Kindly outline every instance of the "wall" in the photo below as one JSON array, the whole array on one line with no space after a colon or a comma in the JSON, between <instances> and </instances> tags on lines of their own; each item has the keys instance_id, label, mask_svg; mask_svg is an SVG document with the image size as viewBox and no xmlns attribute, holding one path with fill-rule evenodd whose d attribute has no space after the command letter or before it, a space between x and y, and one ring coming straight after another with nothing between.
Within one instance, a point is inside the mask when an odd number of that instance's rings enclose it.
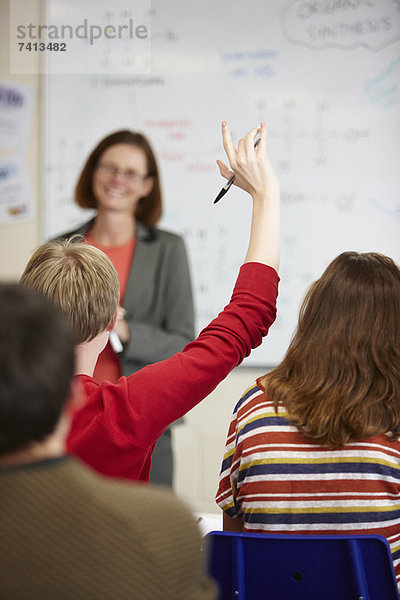
<instances>
[{"instance_id":1,"label":"wall","mask_svg":"<svg viewBox=\"0 0 400 600\"><path fill-rule=\"evenodd\" d=\"M34 107L32 130L31 129L28 154L30 185L34 201L36 216L32 219L5 226L0 226L0 279L18 279L32 251L40 242L41 221L40 214L42 207L40 202L41 186L40 178L41 168L41 154L40 133L41 129L40 110L41 75L10 75L9 52L10 37L9 32L9 0L0 0L0 80L30 85L36 89L36 99ZM31 0L31 8L32 14L39 14L40 8L40 0Z\"/></svg>"}]
</instances>

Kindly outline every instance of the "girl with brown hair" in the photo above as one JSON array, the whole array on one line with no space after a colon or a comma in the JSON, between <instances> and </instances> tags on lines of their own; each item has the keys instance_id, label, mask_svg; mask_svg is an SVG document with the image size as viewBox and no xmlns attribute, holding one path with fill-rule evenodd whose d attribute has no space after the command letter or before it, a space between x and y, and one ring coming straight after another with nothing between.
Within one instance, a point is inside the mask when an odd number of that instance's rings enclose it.
<instances>
[{"instance_id":1,"label":"girl with brown hair","mask_svg":"<svg viewBox=\"0 0 400 600\"><path fill-rule=\"evenodd\" d=\"M375 253L345 252L332 261L320 278L312 284L301 307L297 330L281 364L248 389L236 405L229 430L216 501L224 512L224 529L254 532L314 534L366 533L383 535L389 540L398 581L400 576L400 270L391 258Z\"/></svg>"}]
</instances>

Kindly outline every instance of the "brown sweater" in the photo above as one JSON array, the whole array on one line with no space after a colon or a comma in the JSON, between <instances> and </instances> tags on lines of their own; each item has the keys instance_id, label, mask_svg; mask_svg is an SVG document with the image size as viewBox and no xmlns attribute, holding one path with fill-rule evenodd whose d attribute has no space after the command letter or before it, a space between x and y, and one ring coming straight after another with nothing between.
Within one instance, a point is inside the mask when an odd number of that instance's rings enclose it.
<instances>
[{"instance_id":1,"label":"brown sweater","mask_svg":"<svg viewBox=\"0 0 400 600\"><path fill-rule=\"evenodd\" d=\"M104 479L74 460L63 458L19 467L0 470L0 598L7 600L158 600L210 600L216 597L214 585L204 577L201 566L200 547L200 535L194 520L186 508L169 492L161 488L150 488L131 483Z\"/></svg>"}]
</instances>

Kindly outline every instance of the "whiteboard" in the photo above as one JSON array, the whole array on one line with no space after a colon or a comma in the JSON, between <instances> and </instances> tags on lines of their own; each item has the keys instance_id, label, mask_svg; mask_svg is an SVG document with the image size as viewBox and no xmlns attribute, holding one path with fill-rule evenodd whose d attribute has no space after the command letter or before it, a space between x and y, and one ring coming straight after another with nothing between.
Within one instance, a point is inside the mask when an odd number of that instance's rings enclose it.
<instances>
[{"instance_id":1,"label":"whiteboard","mask_svg":"<svg viewBox=\"0 0 400 600\"><path fill-rule=\"evenodd\" d=\"M152 68L149 74L50 75L45 82L45 199L44 232L47 239L88 219L88 214L76 208L72 201L74 184L87 153L105 134L123 127L145 132L154 146L161 168L165 207L161 227L183 234L189 250L199 330L227 303L239 267L246 253L252 200L243 192L233 188L216 206L212 203L222 184L214 159L224 157L220 133L220 121L227 119L236 139L263 119L269 127L269 151L282 185L282 244L281 279L277 320L263 344L244 364L248 366L273 366L282 359L296 324L299 304L308 286L337 254L345 250L380 251L400 262L400 88L400 4L394 0L309 1L255 0L243 1L152 0ZM120 10L121 2L113 2L114 12Z\"/></svg>"}]
</instances>

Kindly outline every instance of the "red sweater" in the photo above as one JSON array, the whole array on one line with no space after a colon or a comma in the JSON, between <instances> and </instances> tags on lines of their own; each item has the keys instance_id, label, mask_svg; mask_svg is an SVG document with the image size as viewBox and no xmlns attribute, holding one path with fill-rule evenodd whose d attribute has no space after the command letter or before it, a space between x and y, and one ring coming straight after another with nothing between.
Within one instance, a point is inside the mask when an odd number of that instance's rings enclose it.
<instances>
[{"instance_id":1,"label":"red sweater","mask_svg":"<svg viewBox=\"0 0 400 600\"><path fill-rule=\"evenodd\" d=\"M121 377L116 384L105 381L99 385L89 376L79 375L86 395L86 403L74 416L72 427L68 440L68 449L99 472L109 476L147 481L149 477L152 450L157 439L171 423L185 414L202 400L249 354L251 349L259 346L276 316L276 302L279 278L274 269L259 263L246 263L241 268L230 303L200 334L198 338L186 346L183 351L164 361L150 365L128 377Z\"/></svg>"}]
</instances>

